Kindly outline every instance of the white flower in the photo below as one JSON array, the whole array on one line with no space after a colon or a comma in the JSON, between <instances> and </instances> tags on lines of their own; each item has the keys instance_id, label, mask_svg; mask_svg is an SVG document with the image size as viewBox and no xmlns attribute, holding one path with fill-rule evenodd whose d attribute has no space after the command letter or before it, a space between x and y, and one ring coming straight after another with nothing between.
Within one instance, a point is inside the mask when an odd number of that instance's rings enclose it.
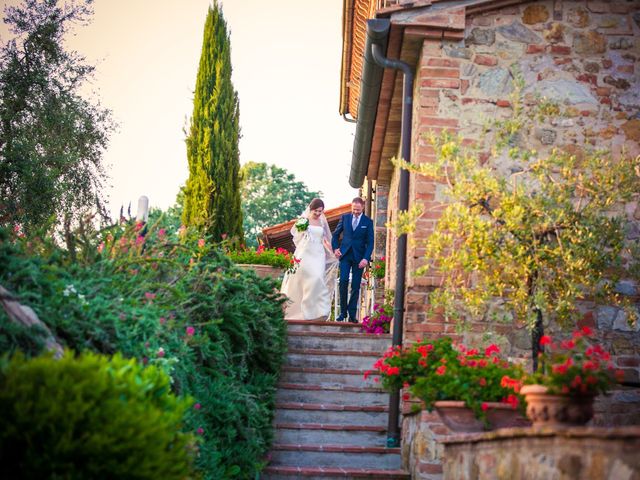
<instances>
[{"instance_id":1,"label":"white flower","mask_svg":"<svg viewBox=\"0 0 640 480\"><path fill-rule=\"evenodd\" d=\"M309 221L308 218L302 217L296 221L295 226L296 230L301 232L307 230L309 225Z\"/></svg>"},{"instance_id":2,"label":"white flower","mask_svg":"<svg viewBox=\"0 0 640 480\"><path fill-rule=\"evenodd\" d=\"M63 291L63 296L67 297L71 295L72 294L77 295L77 292L73 284L68 284Z\"/></svg>"}]
</instances>

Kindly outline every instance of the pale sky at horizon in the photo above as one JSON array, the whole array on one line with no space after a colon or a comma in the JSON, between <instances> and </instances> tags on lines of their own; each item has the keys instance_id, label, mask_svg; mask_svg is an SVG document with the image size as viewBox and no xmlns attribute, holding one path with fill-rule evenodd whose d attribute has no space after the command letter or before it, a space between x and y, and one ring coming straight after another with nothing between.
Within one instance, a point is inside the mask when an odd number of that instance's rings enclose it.
<instances>
[{"instance_id":1,"label":"pale sky at horizon","mask_svg":"<svg viewBox=\"0 0 640 480\"><path fill-rule=\"evenodd\" d=\"M357 192L348 185L354 125L343 120L338 113L341 46L342 0L315 2L296 0L227 0L221 3L231 34L233 80L240 99L240 119L242 138L240 142L241 164L251 161L275 164L288 170L312 190L321 190L328 209L349 202ZM76 28L68 44L98 67L92 86L101 104L111 110L119 126L104 157L112 188L107 189L112 215L130 202L134 216L139 195L148 195L152 207L166 208L173 204L179 188L186 180L188 172L183 130L192 111L192 96L201 49L203 28L210 0L95 0L92 21L88 26ZM9 38L3 23L0 32L3 43ZM16 5L18 0L3 0L2 5Z\"/></svg>"}]
</instances>

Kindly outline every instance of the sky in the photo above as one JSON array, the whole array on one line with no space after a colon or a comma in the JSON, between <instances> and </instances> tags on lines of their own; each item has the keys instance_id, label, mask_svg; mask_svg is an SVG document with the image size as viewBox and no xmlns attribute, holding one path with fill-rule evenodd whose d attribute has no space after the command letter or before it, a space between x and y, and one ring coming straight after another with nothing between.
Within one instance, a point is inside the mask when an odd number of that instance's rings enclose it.
<instances>
[{"instance_id":1,"label":"sky","mask_svg":"<svg viewBox=\"0 0 640 480\"><path fill-rule=\"evenodd\" d=\"M240 162L264 162L288 169L311 190L321 190L327 209L347 203L358 193L347 184L355 127L338 114L340 77L342 0L224 0L221 5L231 33L233 81L240 100ZM89 25L76 28L68 39L68 46L85 56L98 69L86 91L112 112L118 127L104 156L110 186L107 190L112 216L130 203L134 215L139 195L147 195L151 206L164 209L174 203L177 192L188 176L184 131L191 113L193 93L202 42L203 28L210 0L95 0L93 17ZM0 33L3 43L9 36L3 24ZM16 5L19 0L3 0L1 5Z\"/></svg>"}]
</instances>

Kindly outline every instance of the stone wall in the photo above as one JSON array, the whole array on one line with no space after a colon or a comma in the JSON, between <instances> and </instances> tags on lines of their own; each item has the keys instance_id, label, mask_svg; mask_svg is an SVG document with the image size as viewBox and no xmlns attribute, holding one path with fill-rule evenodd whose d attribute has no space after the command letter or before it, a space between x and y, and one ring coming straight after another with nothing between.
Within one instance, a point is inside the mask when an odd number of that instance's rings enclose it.
<instances>
[{"instance_id":1,"label":"stone wall","mask_svg":"<svg viewBox=\"0 0 640 480\"><path fill-rule=\"evenodd\" d=\"M590 148L607 149L616 155L636 156L640 154L640 40L640 1L611 2L550 0L538 2L529 2L467 17L463 41L450 41L438 34L426 35L417 69L414 122L413 160L417 163L434 161L434 153L424 136L429 131L439 132L445 129L460 133L466 143L476 142L487 120L510 117L512 113L510 98L516 76L523 77L525 106L532 109L544 97L563 106L564 113L537 124L530 134L521 136L521 145L545 153L556 147L579 157ZM425 212L418 221L417 230L411 239L417 244L409 253L409 281L406 295L405 340L410 341L427 336L455 335L455 327L436 315L426 317L424 307L428 293L441 282L437 271L417 278L410 274L423 263L424 250L420 245L432 232L446 202L443 186L436 179L411 175L411 203L422 205ZM590 302L577 305L582 314L581 324L597 329L604 344L615 356L618 368L624 370L626 382L639 384L640 380L640 321L630 328L624 311ZM514 357L527 357L531 340L526 329L512 325L494 327L504 337L503 352ZM628 230L628 240L637 243L640 238L640 209L637 199L623 207L633 223ZM618 292L638 300L638 286L630 281L617 285ZM507 174L518 168L505 155L493 163L496 169ZM474 325L465 341L471 343L480 337L483 325Z\"/></svg>"},{"instance_id":2,"label":"stone wall","mask_svg":"<svg viewBox=\"0 0 640 480\"><path fill-rule=\"evenodd\" d=\"M458 41L444 30L430 29L424 35L421 55L417 64L414 100L412 159L414 163L435 161L434 151L425 139L426 132L448 130L460 133L468 145L475 142L488 119L507 118L512 114L510 96L515 75L520 74L525 82L525 106L531 108L544 96L563 105L565 113L535 126L530 135L521 137L524 146L543 152L558 148L578 156L593 147L609 149L615 155L640 155L640 1L571 1L549 0L519 4L467 17L463 41ZM412 273L423 261L424 250L419 244L432 233L446 201L444 186L435 179L411 174L410 203L422 205L424 212L409 242L404 340L410 342L420 338L448 335L457 338L455 326L437 315L427 315L425 311L429 292L438 287L441 278L436 270L417 278ZM578 305L583 316L579 324L596 329L604 344L614 355L616 366L624 371L626 383L637 385L640 381L640 322L633 328L628 326L623 311L589 302ZM441 449L437 441L448 433L435 414L405 415L403 422L403 457L414 478L434 480L442 477L439 461ZM640 391L632 388L618 390L610 396L597 399L593 425L619 425L640 424ZM514 357L529 356L530 337L526 329L503 324L495 330L504 337L503 352ZM633 223L627 233L628 241L640 241L640 208L636 200L624 206ZM619 292L638 299L638 286L629 281L618 285ZM505 157L494 167L507 174L513 166ZM473 328L463 341L471 342L480 335L481 328ZM389 201L389 211L392 216L397 202ZM391 185L390 198L394 198L397 186ZM411 405L404 403L403 410L407 413ZM395 243L386 249L393 254Z\"/></svg>"},{"instance_id":3,"label":"stone wall","mask_svg":"<svg viewBox=\"0 0 640 480\"><path fill-rule=\"evenodd\" d=\"M509 429L481 434L455 435L444 440L444 480L510 480L514 479L525 480L573 479L588 480L634 480L640 478L640 427L601 429L576 427L567 429Z\"/></svg>"}]
</instances>

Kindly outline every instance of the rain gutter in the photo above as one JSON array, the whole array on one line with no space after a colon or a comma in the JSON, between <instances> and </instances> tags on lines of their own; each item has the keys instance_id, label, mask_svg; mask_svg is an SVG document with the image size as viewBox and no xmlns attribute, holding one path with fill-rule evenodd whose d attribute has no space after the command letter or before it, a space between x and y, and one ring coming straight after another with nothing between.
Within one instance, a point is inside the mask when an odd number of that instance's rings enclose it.
<instances>
[{"instance_id":1,"label":"rain gutter","mask_svg":"<svg viewBox=\"0 0 640 480\"><path fill-rule=\"evenodd\" d=\"M384 69L373 60L372 46L377 44L382 51L386 53L388 35L391 22L387 19L373 19L367 21L363 68L362 67L361 86L356 127L349 180L350 187L360 188L367 173L376 116Z\"/></svg>"},{"instance_id":2,"label":"rain gutter","mask_svg":"<svg viewBox=\"0 0 640 480\"><path fill-rule=\"evenodd\" d=\"M401 158L407 162L411 162L411 131L413 107L413 94L414 74L408 63L384 57L390 26L390 19L374 19L367 22L367 35L365 49L365 60L362 78L361 98L358 113L358 122L354 144L352 167L350 181L351 186L357 188L361 186L368 166L373 129L379 96L383 69L388 68L401 70L404 76L403 90L401 134ZM392 341L393 346L402 346L404 314L404 296L406 277L407 233L403 233L397 237L396 276ZM398 390L390 394L387 440L387 447L398 447L400 443L399 416L400 412L400 395ZM401 168L398 198L398 211L402 213L408 211L409 195L409 171Z\"/></svg>"}]
</instances>

